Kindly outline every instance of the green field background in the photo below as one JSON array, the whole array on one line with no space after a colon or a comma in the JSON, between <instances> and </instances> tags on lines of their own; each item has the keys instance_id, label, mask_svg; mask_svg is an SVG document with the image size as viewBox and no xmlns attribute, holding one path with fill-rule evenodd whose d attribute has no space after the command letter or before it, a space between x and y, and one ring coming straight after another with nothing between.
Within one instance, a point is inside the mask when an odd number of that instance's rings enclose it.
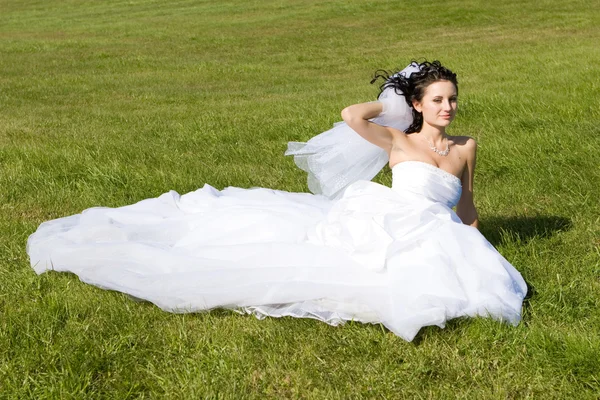
<instances>
[{"instance_id":1,"label":"green field background","mask_svg":"<svg viewBox=\"0 0 600 400\"><path fill-rule=\"evenodd\" d=\"M244 0L226 1L0 1L0 398L192 398L335 398L600 399L600 1L591 1L383 1ZM369 83L374 70L403 68L413 59L438 59L459 75L459 114L448 133L473 136L479 143L474 195L483 234L523 275L532 290L524 306L522 324L514 327L487 319L452 320L445 329L425 327L413 342L405 342L380 326L351 323L337 327L310 320L268 318L264 320L220 310L199 314L174 315L120 293L104 291L80 282L75 275L51 273L38 276L31 270L25 248L27 238L41 222L76 213L93 206L122 206L172 190L184 193L209 184L217 188L258 186L291 191L307 191L305 176L284 153L288 141L305 141L339 121L343 106L376 99L377 88ZM375 180L389 185L392 176L386 167Z\"/></svg>"}]
</instances>

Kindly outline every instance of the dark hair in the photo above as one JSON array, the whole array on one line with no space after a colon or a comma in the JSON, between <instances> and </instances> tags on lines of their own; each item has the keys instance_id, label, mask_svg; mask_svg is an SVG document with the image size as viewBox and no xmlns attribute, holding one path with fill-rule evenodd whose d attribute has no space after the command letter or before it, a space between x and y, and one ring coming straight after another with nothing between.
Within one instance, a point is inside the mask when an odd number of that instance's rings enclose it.
<instances>
[{"instance_id":1,"label":"dark hair","mask_svg":"<svg viewBox=\"0 0 600 400\"><path fill-rule=\"evenodd\" d=\"M455 73L442 66L438 60L430 62L426 61L420 63L414 60L410 63L418 68L419 72L414 72L407 78L404 74L400 74L396 72L390 72L383 70L378 70L374 73L374 77L371 81L371 85L382 77L385 81L380 87L380 94L386 89L393 88L396 93L403 96L408 104L412 108L413 119L412 123L405 132L410 133L418 132L422 129L423 119L422 114L414 109L412 103L413 100L421 101L428 86L435 82L444 80L452 82L458 91L458 82Z\"/></svg>"}]
</instances>

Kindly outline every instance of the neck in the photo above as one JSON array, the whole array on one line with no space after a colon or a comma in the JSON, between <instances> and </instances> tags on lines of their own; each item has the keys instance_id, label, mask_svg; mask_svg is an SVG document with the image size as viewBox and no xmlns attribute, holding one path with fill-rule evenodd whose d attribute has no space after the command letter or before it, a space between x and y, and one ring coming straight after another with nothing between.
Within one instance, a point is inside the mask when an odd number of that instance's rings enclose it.
<instances>
[{"instance_id":1,"label":"neck","mask_svg":"<svg viewBox=\"0 0 600 400\"><path fill-rule=\"evenodd\" d=\"M445 137L447 136L445 132L445 127L437 127L424 123L421 130L418 132L421 136L430 141L436 146L440 145Z\"/></svg>"}]
</instances>

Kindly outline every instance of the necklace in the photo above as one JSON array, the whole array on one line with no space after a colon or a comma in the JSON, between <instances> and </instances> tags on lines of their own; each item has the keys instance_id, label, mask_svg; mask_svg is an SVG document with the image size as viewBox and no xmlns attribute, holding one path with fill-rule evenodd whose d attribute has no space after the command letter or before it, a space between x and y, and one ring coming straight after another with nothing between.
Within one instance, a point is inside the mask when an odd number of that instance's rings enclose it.
<instances>
[{"instance_id":1,"label":"necklace","mask_svg":"<svg viewBox=\"0 0 600 400\"><path fill-rule=\"evenodd\" d=\"M434 144L430 142L429 139L426 139L431 150L442 156L447 156L449 152L449 143L447 139L447 148L443 151L438 150L436 146L432 145Z\"/></svg>"}]
</instances>

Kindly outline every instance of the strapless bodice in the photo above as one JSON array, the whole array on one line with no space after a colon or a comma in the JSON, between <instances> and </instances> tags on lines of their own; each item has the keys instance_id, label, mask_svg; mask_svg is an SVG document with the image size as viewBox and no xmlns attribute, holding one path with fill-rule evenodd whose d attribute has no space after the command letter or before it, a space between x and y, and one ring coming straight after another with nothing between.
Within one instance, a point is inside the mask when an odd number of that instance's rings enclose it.
<instances>
[{"instance_id":1,"label":"strapless bodice","mask_svg":"<svg viewBox=\"0 0 600 400\"><path fill-rule=\"evenodd\" d=\"M462 193L462 189L461 180L456 176L435 166L425 162L419 161L404 161L395 165L392 169L393 176L392 189L403 194L411 193L418 197L425 198L433 202L442 203L451 208L457 205Z\"/></svg>"}]
</instances>

